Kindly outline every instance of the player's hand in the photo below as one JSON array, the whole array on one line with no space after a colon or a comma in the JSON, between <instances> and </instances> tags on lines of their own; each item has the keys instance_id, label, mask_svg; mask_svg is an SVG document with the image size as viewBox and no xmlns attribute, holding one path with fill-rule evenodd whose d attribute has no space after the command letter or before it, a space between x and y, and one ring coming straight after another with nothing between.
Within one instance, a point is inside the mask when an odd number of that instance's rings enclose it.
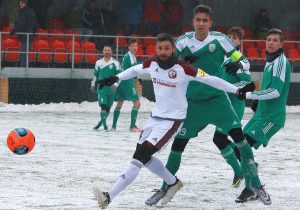
<instances>
[{"instance_id":1,"label":"player's hand","mask_svg":"<svg viewBox=\"0 0 300 210\"><path fill-rule=\"evenodd\" d=\"M238 89L237 93L237 97L242 100L245 99L246 99L246 93L249 92L253 92L255 90L255 86L254 82L251 82L249 83L243 87L239 89Z\"/></svg>"},{"instance_id":2,"label":"player's hand","mask_svg":"<svg viewBox=\"0 0 300 210\"><path fill-rule=\"evenodd\" d=\"M233 61L235 62L230 62L225 65L226 72L231 75L235 75L236 74L238 70L242 68L242 64L238 61Z\"/></svg>"},{"instance_id":3,"label":"player's hand","mask_svg":"<svg viewBox=\"0 0 300 210\"><path fill-rule=\"evenodd\" d=\"M110 86L119 81L119 78L116 76L110 76L112 77L107 77L101 80L98 80L97 83L99 83L99 90L103 88L105 86Z\"/></svg>"},{"instance_id":4,"label":"player's hand","mask_svg":"<svg viewBox=\"0 0 300 210\"><path fill-rule=\"evenodd\" d=\"M258 108L258 102L260 101L256 100L253 100L251 106L251 110L252 108L253 112L256 112L257 106Z\"/></svg>"},{"instance_id":5,"label":"player's hand","mask_svg":"<svg viewBox=\"0 0 300 210\"><path fill-rule=\"evenodd\" d=\"M184 57L184 61L188 63L189 64L191 64L195 62L199 59L199 57L192 54Z\"/></svg>"},{"instance_id":6,"label":"player's hand","mask_svg":"<svg viewBox=\"0 0 300 210\"><path fill-rule=\"evenodd\" d=\"M94 92L95 92L95 86L93 84L91 87L91 91Z\"/></svg>"}]
</instances>

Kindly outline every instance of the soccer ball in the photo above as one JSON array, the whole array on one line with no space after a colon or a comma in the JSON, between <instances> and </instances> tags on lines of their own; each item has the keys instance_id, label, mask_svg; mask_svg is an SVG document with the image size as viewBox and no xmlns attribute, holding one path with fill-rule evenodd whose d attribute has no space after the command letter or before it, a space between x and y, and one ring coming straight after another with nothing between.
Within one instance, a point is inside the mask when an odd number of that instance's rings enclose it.
<instances>
[{"instance_id":1,"label":"soccer ball","mask_svg":"<svg viewBox=\"0 0 300 210\"><path fill-rule=\"evenodd\" d=\"M7 137L7 145L10 151L11 151L16 154L21 155L23 155L29 153L34 148L35 142L35 137L33 133L29 130L24 128L16 128L9 133Z\"/></svg>"}]
</instances>

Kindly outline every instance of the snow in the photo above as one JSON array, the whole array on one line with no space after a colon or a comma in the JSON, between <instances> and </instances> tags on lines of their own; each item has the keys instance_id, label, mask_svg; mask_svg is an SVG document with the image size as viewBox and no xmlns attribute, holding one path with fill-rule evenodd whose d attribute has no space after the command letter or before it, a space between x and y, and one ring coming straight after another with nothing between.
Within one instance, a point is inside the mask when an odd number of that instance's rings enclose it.
<instances>
[{"instance_id":1,"label":"snow","mask_svg":"<svg viewBox=\"0 0 300 210\"><path fill-rule=\"evenodd\" d=\"M0 209L89 209L94 210L98 209L96 202L92 198L91 188L97 186L104 190L108 190L125 168L132 157L139 134L128 132L130 117L131 103L127 102L121 112L116 132L105 133L101 129L97 132L90 131L99 119L99 108L96 102L84 102L80 104L73 103L65 104L15 105L0 103L0 175ZM287 121L285 127L272 138L268 147L254 151L256 160L259 164L259 174L267 190L270 194L273 202L271 206L265 206L259 201L254 201L243 204L238 204L233 201L240 193L244 187L236 189L230 188L233 175L232 171L225 162L212 142L213 126L209 126L190 142L184 153L181 167L177 175L184 183L184 188L176 194L172 202L164 206L159 205L158 208L169 209L289 209L300 209L300 157L298 152L300 148L299 140L300 106L287 107ZM156 209L144 205L144 201L152 194L151 190L160 186L161 180L144 168L136 180L113 200L108 209ZM19 156L10 152L6 146L6 135L15 127L24 127L33 131L36 137L36 146L30 154ZM138 119L138 125L142 125L149 116L152 103L142 98L142 104ZM165 162L170 149L170 145L157 156ZM248 108L242 124L247 122L253 113ZM108 125L112 124L112 113L108 119Z\"/></svg>"}]
</instances>

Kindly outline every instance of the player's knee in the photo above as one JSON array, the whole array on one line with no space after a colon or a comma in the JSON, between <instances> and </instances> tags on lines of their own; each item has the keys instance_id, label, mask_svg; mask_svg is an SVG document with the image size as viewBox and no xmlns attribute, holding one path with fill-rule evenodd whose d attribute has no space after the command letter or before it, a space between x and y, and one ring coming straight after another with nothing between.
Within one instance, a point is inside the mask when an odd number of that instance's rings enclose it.
<instances>
[{"instance_id":1,"label":"player's knee","mask_svg":"<svg viewBox=\"0 0 300 210\"><path fill-rule=\"evenodd\" d=\"M154 153L158 151L157 150L154 145L147 141L146 141L141 144L138 144L136 148L136 150L133 156L133 158L138 160L144 164L145 165L151 158Z\"/></svg>"},{"instance_id":2,"label":"player's knee","mask_svg":"<svg viewBox=\"0 0 300 210\"><path fill-rule=\"evenodd\" d=\"M133 106L138 109L140 108L140 101L138 100L134 101L133 102Z\"/></svg>"},{"instance_id":3,"label":"player's knee","mask_svg":"<svg viewBox=\"0 0 300 210\"><path fill-rule=\"evenodd\" d=\"M250 135L245 134L246 139L251 147L252 147L257 143L256 140L255 140L249 136Z\"/></svg>"},{"instance_id":4,"label":"player's knee","mask_svg":"<svg viewBox=\"0 0 300 210\"><path fill-rule=\"evenodd\" d=\"M183 139L175 138L172 145L171 149L174 151L179 152L183 152L189 140L190 139Z\"/></svg>"},{"instance_id":5,"label":"player's knee","mask_svg":"<svg viewBox=\"0 0 300 210\"><path fill-rule=\"evenodd\" d=\"M228 132L231 137L234 141L235 142L240 142L245 139L245 137L243 133L241 128L235 128L233 129L232 129Z\"/></svg>"},{"instance_id":6,"label":"player's knee","mask_svg":"<svg viewBox=\"0 0 300 210\"><path fill-rule=\"evenodd\" d=\"M109 107L105 104L101 104L101 106L100 104L101 110L105 110L107 113L110 108L111 107Z\"/></svg>"},{"instance_id":7,"label":"player's knee","mask_svg":"<svg viewBox=\"0 0 300 210\"><path fill-rule=\"evenodd\" d=\"M214 144L218 147L219 150L223 150L225 148L230 145L231 142L227 139L227 135L220 133L216 131L214 134L213 140Z\"/></svg>"}]
</instances>

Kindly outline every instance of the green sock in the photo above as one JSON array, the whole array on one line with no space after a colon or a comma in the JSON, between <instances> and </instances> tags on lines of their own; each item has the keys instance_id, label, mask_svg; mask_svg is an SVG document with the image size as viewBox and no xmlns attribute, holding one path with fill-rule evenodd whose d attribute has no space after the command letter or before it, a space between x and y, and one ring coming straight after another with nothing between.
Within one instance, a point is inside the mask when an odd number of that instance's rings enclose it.
<instances>
[{"instance_id":1,"label":"green sock","mask_svg":"<svg viewBox=\"0 0 300 210\"><path fill-rule=\"evenodd\" d=\"M104 128L105 129L109 129L107 127L106 120L107 116L107 112L105 110L101 110L101 120L103 124Z\"/></svg>"},{"instance_id":2,"label":"green sock","mask_svg":"<svg viewBox=\"0 0 300 210\"><path fill-rule=\"evenodd\" d=\"M182 154L182 152L179 152L171 150L171 152L170 152L166 166L166 167L171 173L171 174L175 175L178 170L180 166ZM167 189L167 185L168 186L166 182L164 182L161 188L162 189Z\"/></svg>"},{"instance_id":3,"label":"green sock","mask_svg":"<svg viewBox=\"0 0 300 210\"><path fill-rule=\"evenodd\" d=\"M136 123L136 121L138 113L138 108L134 107L133 106L131 113L131 119L130 128L131 128L135 127Z\"/></svg>"},{"instance_id":4,"label":"green sock","mask_svg":"<svg viewBox=\"0 0 300 210\"><path fill-rule=\"evenodd\" d=\"M251 148L247 141L244 138L244 140L236 144L239 150L240 150L241 158L241 163L243 167L247 169L247 173L249 174L251 181L251 183L253 187L257 187L261 185L261 184L257 171L256 165L255 165L253 153Z\"/></svg>"},{"instance_id":5,"label":"green sock","mask_svg":"<svg viewBox=\"0 0 300 210\"><path fill-rule=\"evenodd\" d=\"M115 128L116 128L117 123L120 112L120 109L119 108L115 108L113 116L113 122L112 127Z\"/></svg>"},{"instance_id":6,"label":"green sock","mask_svg":"<svg viewBox=\"0 0 300 210\"><path fill-rule=\"evenodd\" d=\"M228 146L222 150L221 149L221 154L226 161L232 168L234 172L235 175L241 175L243 172L242 166L239 163L237 157L236 157L234 152L231 146L230 145Z\"/></svg>"},{"instance_id":7,"label":"green sock","mask_svg":"<svg viewBox=\"0 0 300 210\"><path fill-rule=\"evenodd\" d=\"M251 178L249 174L248 174L244 176L245 180L245 188L250 189L251 189Z\"/></svg>"}]
</instances>

